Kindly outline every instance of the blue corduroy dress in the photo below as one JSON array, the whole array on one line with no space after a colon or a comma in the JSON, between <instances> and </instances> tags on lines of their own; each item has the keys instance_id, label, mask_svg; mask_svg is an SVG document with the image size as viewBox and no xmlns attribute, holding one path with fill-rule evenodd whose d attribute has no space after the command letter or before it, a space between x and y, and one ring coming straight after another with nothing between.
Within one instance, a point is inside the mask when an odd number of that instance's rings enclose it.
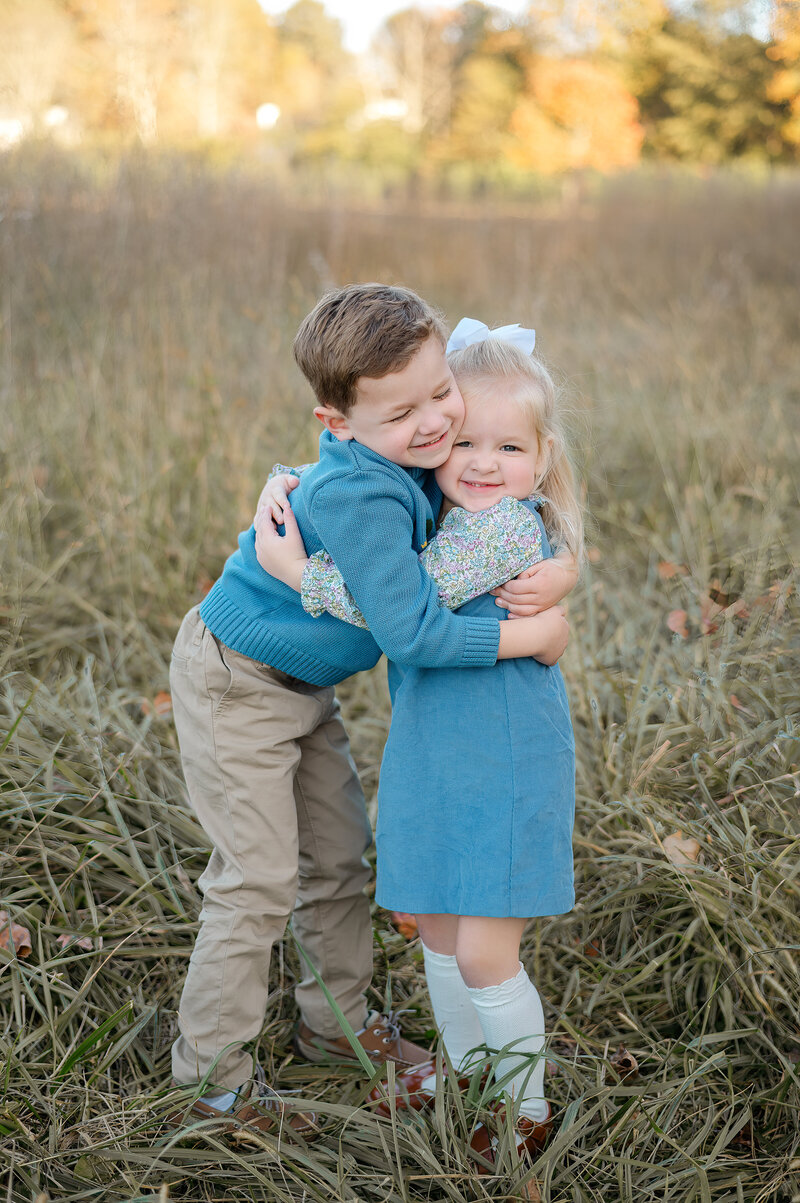
<instances>
[{"instance_id":1,"label":"blue corduroy dress","mask_svg":"<svg viewBox=\"0 0 800 1203\"><path fill-rule=\"evenodd\" d=\"M572 839L575 792L574 738L561 670L523 658L499 661L491 667L389 669L394 708L380 775L376 840L378 856L376 899L384 908L409 912L506 917L528 917L564 913L574 906ZM462 606L458 613L488 617L500 613L491 596L484 595ZM544 558L552 553L542 530Z\"/></svg>"}]
</instances>

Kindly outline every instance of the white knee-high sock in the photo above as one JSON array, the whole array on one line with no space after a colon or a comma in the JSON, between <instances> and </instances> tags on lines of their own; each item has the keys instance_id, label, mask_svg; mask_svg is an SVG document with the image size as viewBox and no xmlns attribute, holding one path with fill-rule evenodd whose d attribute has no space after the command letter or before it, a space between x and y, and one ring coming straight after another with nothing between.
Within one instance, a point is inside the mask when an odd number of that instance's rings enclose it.
<instances>
[{"instance_id":1,"label":"white knee-high sock","mask_svg":"<svg viewBox=\"0 0 800 1203\"><path fill-rule=\"evenodd\" d=\"M423 942L423 950L426 978L436 1025L442 1036L447 1053L455 1069L459 1069L470 1060L466 1055L475 1047L484 1044L484 1034L468 989L460 973L455 955L440 954L426 947Z\"/></svg>"},{"instance_id":2,"label":"white knee-high sock","mask_svg":"<svg viewBox=\"0 0 800 1203\"><path fill-rule=\"evenodd\" d=\"M478 1015L486 1044L490 1050L500 1050L511 1043L512 1049L496 1061L495 1078L502 1078L518 1066L520 1071L504 1083L503 1090L519 1103L520 1113L536 1121L545 1120L548 1111L544 1096L545 1060L543 1054L532 1069L530 1054L541 1053L544 1046L544 1017L540 996L520 963L519 972L514 978L485 988L467 988Z\"/></svg>"}]
</instances>

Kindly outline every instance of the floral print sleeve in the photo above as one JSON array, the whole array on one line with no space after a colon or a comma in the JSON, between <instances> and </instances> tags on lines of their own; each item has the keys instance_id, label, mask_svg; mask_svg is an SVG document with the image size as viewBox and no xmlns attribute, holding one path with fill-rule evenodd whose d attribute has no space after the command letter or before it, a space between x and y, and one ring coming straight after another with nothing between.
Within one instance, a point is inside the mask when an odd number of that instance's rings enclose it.
<instances>
[{"instance_id":1,"label":"floral print sleeve","mask_svg":"<svg viewBox=\"0 0 800 1203\"><path fill-rule=\"evenodd\" d=\"M440 605L453 609L503 583L542 558L542 542L540 524L523 502L507 497L488 510L474 513L456 507L445 517L436 536L420 553L419 561L438 586ZM326 611L347 622L366 629L366 623L337 568L327 553L321 551L310 557L303 574L301 598L304 609L316 617Z\"/></svg>"},{"instance_id":2,"label":"floral print sleeve","mask_svg":"<svg viewBox=\"0 0 800 1203\"><path fill-rule=\"evenodd\" d=\"M267 481L271 480L278 475L288 475L301 477L303 472L312 465L308 463L293 467L275 463L272 467L268 476Z\"/></svg>"}]
</instances>

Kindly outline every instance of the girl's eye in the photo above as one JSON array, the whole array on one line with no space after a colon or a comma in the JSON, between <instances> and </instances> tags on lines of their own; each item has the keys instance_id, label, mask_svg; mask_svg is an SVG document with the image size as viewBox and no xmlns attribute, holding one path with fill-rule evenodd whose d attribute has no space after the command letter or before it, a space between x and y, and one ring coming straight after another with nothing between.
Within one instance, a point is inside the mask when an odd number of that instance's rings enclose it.
<instances>
[{"instance_id":1,"label":"girl's eye","mask_svg":"<svg viewBox=\"0 0 800 1203\"><path fill-rule=\"evenodd\" d=\"M450 394L452 390L452 386L448 386L444 391L439 394L434 395L434 400L439 401L443 400Z\"/></svg>"},{"instance_id":2,"label":"girl's eye","mask_svg":"<svg viewBox=\"0 0 800 1203\"><path fill-rule=\"evenodd\" d=\"M515 452L521 450L518 446L511 444L501 445L501 451L506 451Z\"/></svg>"},{"instance_id":3,"label":"girl's eye","mask_svg":"<svg viewBox=\"0 0 800 1203\"><path fill-rule=\"evenodd\" d=\"M459 447L463 448L470 447L471 443L467 440L457 440L453 447Z\"/></svg>"}]
</instances>

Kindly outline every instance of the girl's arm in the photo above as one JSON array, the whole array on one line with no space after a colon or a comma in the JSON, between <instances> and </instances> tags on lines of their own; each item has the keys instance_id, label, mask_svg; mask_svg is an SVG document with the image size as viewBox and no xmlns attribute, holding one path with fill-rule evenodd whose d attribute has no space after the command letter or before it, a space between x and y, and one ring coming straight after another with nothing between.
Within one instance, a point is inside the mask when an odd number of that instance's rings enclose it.
<instances>
[{"instance_id":1,"label":"girl's arm","mask_svg":"<svg viewBox=\"0 0 800 1203\"><path fill-rule=\"evenodd\" d=\"M510 618L533 616L562 601L574 587L580 577L576 559L568 551L562 551L553 557L527 568L511 580L490 590L498 606L508 611Z\"/></svg>"}]
</instances>

